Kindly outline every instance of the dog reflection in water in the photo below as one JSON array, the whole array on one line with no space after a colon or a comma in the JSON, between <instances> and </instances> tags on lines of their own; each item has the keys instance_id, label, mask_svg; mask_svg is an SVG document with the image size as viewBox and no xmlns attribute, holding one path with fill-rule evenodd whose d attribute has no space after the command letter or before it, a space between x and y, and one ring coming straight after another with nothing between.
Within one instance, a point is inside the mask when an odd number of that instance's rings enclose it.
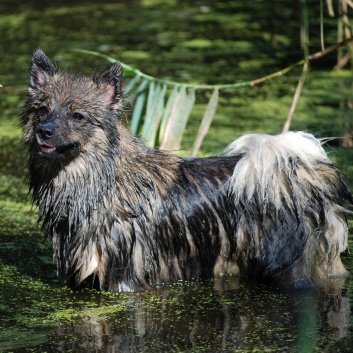
<instances>
[{"instance_id":1,"label":"dog reflection in water","mask_svg":"<svg viewBox=\"0 0 353 353\"><path fill-rule=\"evenodd\" d=\"M234 276L218 277L210 283L187 283L183 285L175 284L134 296L114 296L102 294L101 315L97 314L96 308L92 309L92 302L82 305L81 309L84 319L78 319L73 323L60 325L57 331L58 341L61 345L59 351L81 351L84 346L87 352L171 352L257 352L273 351L274 346L278 352L312 352L317 351L350 352L351 342L348 337L351 332L350 301L348 295L339 296L326 293L315 288L284 291L251 280L245 281ZM89 300L98 297L93 293ZM83 294L87 301L87 291ZM106 305L108 312L103 311Z\"/></svg>"}]
</instances>

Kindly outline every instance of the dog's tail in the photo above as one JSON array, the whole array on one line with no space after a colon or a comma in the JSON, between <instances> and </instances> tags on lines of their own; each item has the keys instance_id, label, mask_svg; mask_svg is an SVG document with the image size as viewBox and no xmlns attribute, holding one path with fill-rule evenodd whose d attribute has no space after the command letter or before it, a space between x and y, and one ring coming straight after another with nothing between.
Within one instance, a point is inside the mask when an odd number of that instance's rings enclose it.
<instances>
[{"instance_id":1,"label":"dog's tail","mask_svg":"<svg viewBox=\"0 0 353 353\"><path fill-rule=\"evenodd\" d=\"M236 219L238 226L236 238L236 252L242 266L248 266L250 257L260 271L273 275L278 273L280 278L286 277L294 286L313 281L319 281L331 276L345 276L347 273L340 259L340 253L347 248L348 229L346 223L346 215L349 211L344 208L345 203L353 203L353 199L342 176L332 164L321 145L321 141L310 134L301 132L289 132L277 136L261 135L246 135L233 142L225 151L226 155L242 155L228 183L228 191L236 205Z\"/></svg>"}]
</instances>

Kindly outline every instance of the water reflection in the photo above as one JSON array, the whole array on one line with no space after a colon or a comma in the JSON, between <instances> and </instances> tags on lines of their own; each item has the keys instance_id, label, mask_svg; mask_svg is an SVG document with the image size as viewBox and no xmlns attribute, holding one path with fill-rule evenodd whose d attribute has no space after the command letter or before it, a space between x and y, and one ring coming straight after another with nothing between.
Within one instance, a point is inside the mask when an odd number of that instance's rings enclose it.
<instances>
[{"instance_id":1,"label":"water reflection","mask_svg":"<svg viewBox=\"0 0 353 353\"><path fill-rule=\"evenodd\" d=\"M131 302L121 313L107 317L90 316L83 321L79 321L67 326L61 325L55 333L58 339L57 350L62 353L70 350L81 352L237 352L270 352L274 351L287 352L309 352L316 351L321 347L320 351L332 352L339 347L341 353L350 351L350 315L349 300L346 292L341 293L307 290L285 292L263 285L240 282L230 278L207 284L185 284L181 286L174 286L153 293L149 292L132 295ZM102 305L120 305L119 296L107 299L103 295L100 299Z\"/></svg>"}]
</instances>

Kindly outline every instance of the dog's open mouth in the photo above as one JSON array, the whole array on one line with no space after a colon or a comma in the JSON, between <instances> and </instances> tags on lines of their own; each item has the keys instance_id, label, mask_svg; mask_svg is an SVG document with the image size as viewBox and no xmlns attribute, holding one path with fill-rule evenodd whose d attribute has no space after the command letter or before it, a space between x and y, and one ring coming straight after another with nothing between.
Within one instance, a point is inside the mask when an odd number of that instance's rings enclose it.
<instances>
[{"instance_id":1,"label":"dog's open mouth","mask_svg":"<svg viewBox=\"0 0 353 353\"><path fill-rule=\"evenodd\" d=\"M55 147L48 146L43 144L43 145L40 146L42 152L47 153L55 153L56 149Z\"/></svg>"},{"instance_id":2,"label":"dog's open mouth","mask_svg":"<svg viewBox=\"0 0 353 353\"><path fill-rule=\"evenodd\" d=\"M52 156L60 154L66 154L70 152L77 147L76 146L75 144L64 145L62 146L50 146L45 144L41 144L40 147L40 152L46 155L52 155Z\"/></svg>"}]
</instances>

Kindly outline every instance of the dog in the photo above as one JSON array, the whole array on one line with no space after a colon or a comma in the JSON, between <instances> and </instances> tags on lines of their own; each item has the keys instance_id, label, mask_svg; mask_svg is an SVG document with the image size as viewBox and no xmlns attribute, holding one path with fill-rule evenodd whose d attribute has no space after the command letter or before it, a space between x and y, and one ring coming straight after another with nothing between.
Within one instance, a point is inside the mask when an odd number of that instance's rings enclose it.
<instances>
[{"instance_id":1,"label":"dog","mask_svg":"<svg viewBox=\"0 0 353 353\"><path fill-rule=\"evenodd\" d=\"M345 278L348 274L339 256L347 247L348 229L346 219L349 212L344 205L353 203L353 199L344 179L328 158L319 140L306 132L289 132L274 136L254 134L241 137L229 145L222 156L203 158L182 159L171 152L147 148L124 125L124 95L122 85L122 70L120 64L114 62L103 72L92 77L80 76L59 70L40 48L33 55L28 88L28 97L21 114L25 145L28 150L28 179L43 231L50 238L59 274L65 284L76 289L90 287L103 291L128 292L148 289L180 280L203 280L222 275L248 276L294 288L324 284L332 278Z\"/></svg>"}]
</instances>

